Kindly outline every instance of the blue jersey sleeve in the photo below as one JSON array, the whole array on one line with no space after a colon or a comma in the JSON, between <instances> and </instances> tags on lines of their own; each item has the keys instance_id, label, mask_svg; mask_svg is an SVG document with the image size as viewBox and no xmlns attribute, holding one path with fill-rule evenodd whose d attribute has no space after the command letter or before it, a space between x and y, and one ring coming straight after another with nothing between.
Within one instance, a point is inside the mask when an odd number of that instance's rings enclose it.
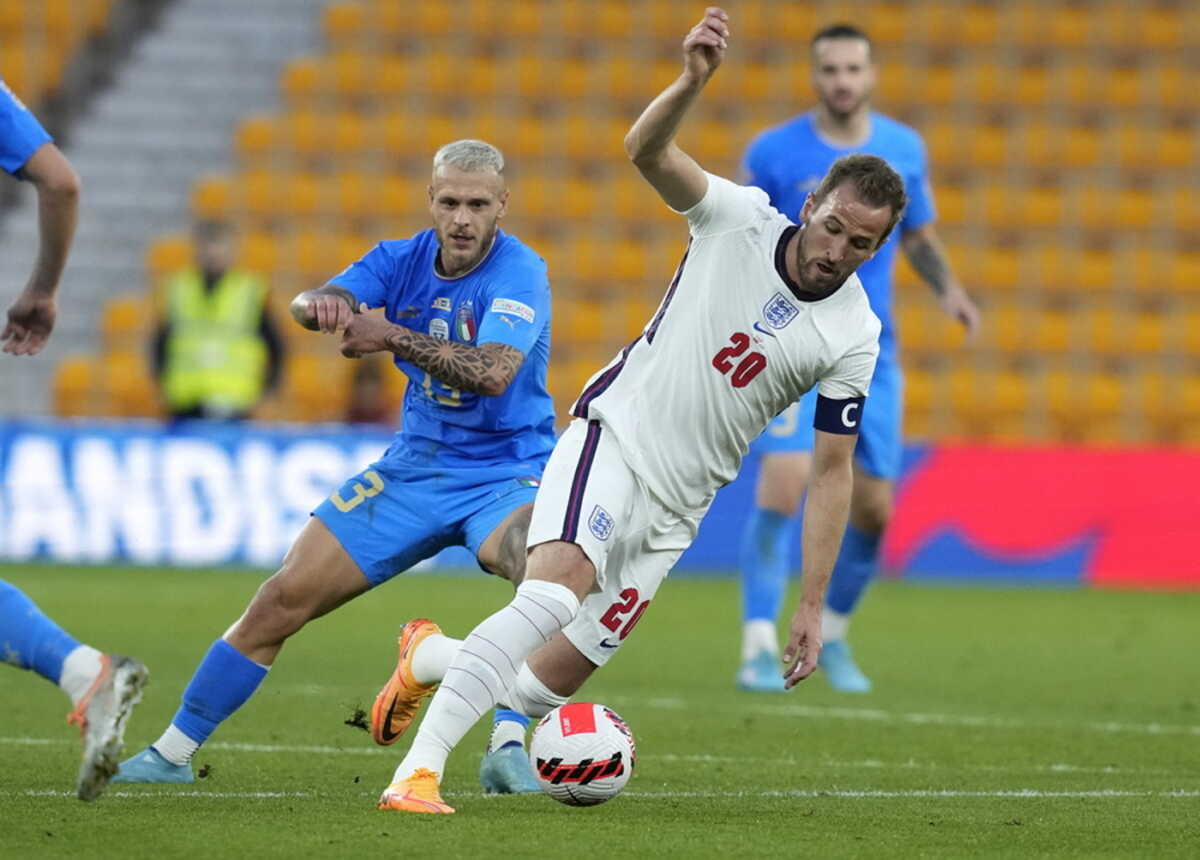
<instances>
[{"instance_id":1,"label":"blue jersey sleeve","mask_svg":"<svg viewBox=\"0 0 1200 860\"><path fill-rule=\"evenodd\" d=\"M770 166L771 162L767 152L768 148L764 136L761 135L751 142L744 155L740 170L740 179L743 184L760 188L767 193L773 206L778 207L778 191L775 180L771 173Z\"/></svg>"},{"instance_id":2,"label":"blue jersey sleeve","mask_svg":"<svg viewBox=\"0 0 1200 860\"><path fill-rule=\"evenodd\" d=\"M538 260L537 264L525 263L505 270L488 291L487 305L480 323L476 343L481 345L489 342L505 344L528 354L542 333L550 316L550 290L545 266Z\"/></svg>"},{"instance_id":3,"label":"blue jersey sleeve","mask_svg":"<svg viewBox=\"0 0 1200 860\"><path fill-rule=\"evenodd\" d=\"M389 292L389 285L396 282L397 258L383 243L379 243L366 254L330 280L329 284L342 287L350 291L359 303L366 303L370 309L385 306Z\"/></svg>"},{"instance_id":4,"label":"blue jersey sleeve","mask_svg":"<svg viewBox=\"0 0 1200 860\"><path fill-rule=\"evenodd\" d=\"M929 175L927 154L923 142L918 140L918 153L910 174L903 177L908 197L908 204L900 224L900 233L920 228L934 221L936 214Z\"/></svg>"},{"instance_id":5,"label":"blue jersey sleeve","mask_svg":"<svg viewBox=\"0 0 1200 860\"><path fill-rule=\"evenodd\" d=\"M23 167L36 150L52 139L32 114L0 79L0 168L14 175Z\"/></svg>"}]
</instances>

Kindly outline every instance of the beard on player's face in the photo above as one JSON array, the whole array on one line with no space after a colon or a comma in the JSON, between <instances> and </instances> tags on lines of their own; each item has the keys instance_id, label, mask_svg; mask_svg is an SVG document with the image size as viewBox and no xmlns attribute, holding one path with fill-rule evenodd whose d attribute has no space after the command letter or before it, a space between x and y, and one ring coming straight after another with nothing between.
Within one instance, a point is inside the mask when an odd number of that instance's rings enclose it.
<instances>
[{"instance_id":1,"label":"beard on player's face","mask_svg":"<svg viewBox=\"0 0 1200 860\"><path fill-rule=\"evenodd\" d=\"M491 246L498 228L498 219L493 217L481 223L467 223L451 222L448 226L438 225L437 231L443 270L450 275L475 266Z\"/></svg>"}]
</instances>

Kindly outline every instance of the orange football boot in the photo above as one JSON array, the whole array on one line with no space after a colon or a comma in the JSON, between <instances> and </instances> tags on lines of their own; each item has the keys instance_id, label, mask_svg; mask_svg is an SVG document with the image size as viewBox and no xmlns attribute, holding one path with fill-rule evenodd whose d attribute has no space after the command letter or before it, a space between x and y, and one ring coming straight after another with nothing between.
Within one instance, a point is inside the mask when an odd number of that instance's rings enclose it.
<instances>
[{"instance_id":1,"label":"orange football boot","mask_svg":"<svg viewBox=\"0 0 1200 860\"><path fill-rule=\"evenodd\" d=\"M439 777L437 773L424 768L419 768L410 776L400 781L392 783L381 795L378 806L379 810L390 810L432 814L452 814L456 810L444 802L440 795Z\"/></svg>"},{"instance_id":2,"label":"orange football boot","mask_svg":"<svg viewBox=\"0 0 1200 860\"><path fill-rule=\"evenodd\" d=\"M427 619L415 619L408 622L402 629L398 639L399 653L396 669L387 683L376 697L371 714L371 734L376 743L382 745L391 745L408 729L415 717L422 699L432 694L438 683L424 684L418 683L412 673L411 662L417 645L429 636L443 632L437 624Z\"/></svg>"}]
</instances>

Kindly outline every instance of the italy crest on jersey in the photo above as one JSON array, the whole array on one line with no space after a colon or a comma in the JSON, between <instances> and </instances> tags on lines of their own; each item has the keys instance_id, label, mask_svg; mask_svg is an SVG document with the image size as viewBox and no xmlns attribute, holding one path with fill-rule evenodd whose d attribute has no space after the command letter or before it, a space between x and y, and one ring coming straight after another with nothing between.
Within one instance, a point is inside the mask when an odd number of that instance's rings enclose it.
<instances>
[{"instance_id":1,"label":"italy crest on jersey","mask_svg":"<svg viewBox=\"0 0 1200 860\"><path fill-rule=\"evenodd\" d=\"M783 293L777 291L763 308L763 315L766 322L771 328L778 330L782 329L798 316L799 310Z\"/></svg>"},{"instance_id":2,"label":"italy crest on jersey","mask_svg":"<svg viewBox=\"0 0 1200 860\"><path fill-rule=\"evenodd\" d=\"M472 300L466 300L458 306L456 317L456 325L455 330L460 342L473 342L476 332L476 325L474 317L473 304Z\"/></svg>"}]
</instances>

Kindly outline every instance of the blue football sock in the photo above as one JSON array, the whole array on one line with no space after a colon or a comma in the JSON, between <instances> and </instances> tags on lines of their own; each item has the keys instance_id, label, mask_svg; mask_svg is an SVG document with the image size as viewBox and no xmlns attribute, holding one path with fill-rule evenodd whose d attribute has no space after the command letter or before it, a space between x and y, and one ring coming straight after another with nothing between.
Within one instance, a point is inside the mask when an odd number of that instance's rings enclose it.
<instances>
[{"instance_id":1,"label":"blue football sock","mask_svg":"<svg viewBox=\"0 0 1200 860\"><path fill-rule=\"evenodd\" d=\"M789 547L791 517L771 509L757 507L751 514L744 528L741 564L741 573L744 621L763 619L774 622L780 611L788 579Z\"/></svg>"},{"instance_id":2,"label":"blue football sock","mask_svg":"<svg viewBox=\"0 0 1200 860\"><path fill-rule=\"evenodd\" d=\"M833 570L825 604L835 611L847 615L851 613L866 590L877 569L881 535L869 535L848 524Z\"/></svg>"},{"instance_id":3,"label":"blue football sock","mask_svg":"<svg viewBox=\"0 0 1200 860\"><path fill-rule=\"evenodd\" d=\"M0 659L22 668L29 669L54 683L59 682L65 658L79 646L78 642L48 617L22 592L10 583L0 580Z\"/></svg>"},{"instance_id":4,"label":"blue football sock","mask_svg":"<svg viewBox=\"0 0 1200 860\"><path fill-rule=\"evenodd\" d=\"M202 744L220 724L245 703L256 690L267 673L267 668L248 659L223 639L219 639L209 649L184 692L181 706L172 720L172 724L193 741Z\"/></svg>"}]
</instances>

